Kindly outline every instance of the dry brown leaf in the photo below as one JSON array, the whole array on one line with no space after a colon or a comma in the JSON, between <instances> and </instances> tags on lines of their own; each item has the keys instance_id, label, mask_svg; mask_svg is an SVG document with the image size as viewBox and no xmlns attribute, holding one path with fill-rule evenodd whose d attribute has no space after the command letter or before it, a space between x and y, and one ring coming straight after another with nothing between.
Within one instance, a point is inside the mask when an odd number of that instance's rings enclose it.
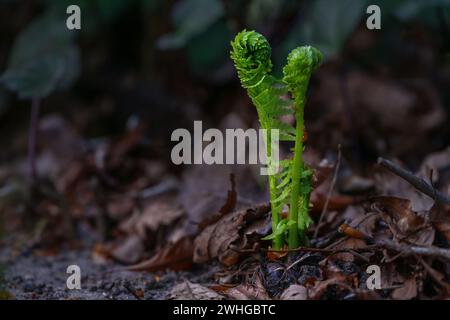
<instances>
[{"instance_id":1,"label":"dry brown leaf","mask_svg":"<svg viewBox=\"0 0 450 320\"><path fill-rule=\"evenodd\" d=\"M412 206L410 200L389 196L379 196L373 198L371 200L375 207L386 215L384 219L390 226L392 231L396 234L393 235L403 240L407 240L411 243L418 245L429 245L433 244L435 232L425 217L412 210Z\"/></svg>"},{"instance_id":2,"label":"dry brown leaf","mask_svg":"<svg viewBox=\"0 0 450 320\"><path fill-rule=\"evenodd\" d=\"M237 195L236 190L235 179L234 174L230 174L230 176L231 190L228 191L226 200L222 207L220 208L218 213L216 214L212 214L204 219L198 226L200 230L203 230L205 227L215 223L216 222L224 215L229 213L235 209L237 201Z\"/></svg>"},{"instance_id":3,"label":"dry brown leaf","mask_svg":"<svg viewBox=\"0 0 450 320\"><path fill-rule=\"evenodd\" d=\"M202 165L193 166L184 172L180 189L178 200L182 205L186 212L190 221L198 225L216 215L224 208L224 204L227 197L226 190L230 190L230 174L232 171L235 175L236 189L240 197L246 200L255 200L256 204L264 199L264 189L258 191L255 187L258 183L256 179L260 176L255 176L252 171L256 167L249 165L236 165L212 166L204 164ZM248 203L242 204L236 199L237 203L236 205L237 209L243 208L243 205L248 206Z\"/></svg>"},{"instance_id":4,"label":"dry brown leaf","mask_svg":"<svg viewBox=\"0 0 450 320\"><path fill-rule=\"evenodd\" d=\"M326 106L326 112L317 112L316 120L308 126L316 144L321 146L323 150L328 150L343 142L353 132L358 131L358 139L363 146L376 154L390 153L396 155L424 154L432 148L429 143L430 131L445 123L446 113L438 91L429 79L414 82L407 85L398 81L381 76L356 71L343 74L338 69L334 70L331 66L320 70L316 73L318 80L318 93L311 96L312 104ZM399 118L404 123L414 123L414 131L408 126L399 126Z\"/></svg>"},{"instance_id":5,"label":"dry brown leaf","mask_svg":"<svg viewBox=\"0 0 450 320\"><path fill-rule=\"evenodd\" d=\"M347 289L350 287L345 283L346 279L347 278L343 275L337 273L333 278L322 281L317 281L315 286L309 290L309 298L313 300L315 300L320 299L322 295L326 292L329 286L334 285L335 285L341 288Z\"/></svg>"},{"instance_id":6,"label":"dry brown leaf","mask_svg":"<svg viewBox=\"0 0 450 320\"><path fill-rule=\"evenodd\" d=\"M358 239L367 239L368 237L369 236L365 234L359 230L350 226L349 225L344 223L345 224L340 225L338 229L339 232L344 234L351 238Z\"/></svg>"},{"instance_id":7,"label":"dry brown leaf","mask_svg":"<svg viewBox=\"0 0 450 320\"><path fill-rule=\"evenodd\" d=\"M281 259L287 256L289 252L288 250L283 250L285 251L268 251L266 256L269 261L276 261Z\"/></svg>"},{"instance_id":8,"label":"dry brown leaf","mask_svg":"<svg viewBox=\"0 0 450 320\"><path fill-rule=\"evenodd\" d=\"M403 283L402 287L396 289L392 292L391 297L396 300L408 300L412 299L416 297L418 292L417 289L417 283L415 277L408 279Z\"/></svg>"},{"instance_id":9,"label":"dry brown leaf","mask_svg":"<svg viewBox=\"0 0 450 320\"><path fill-rule=\"evenodd\" d=\"M225 293L229 298L237 300L271 300L258 275L253 283L249 283L241 284L235 287L233 287L226 291Z\"/></svg>"},{"instance_id":10,"label":"dry brown leaf","mask_svg":"<svg viewBox=\"0 0 450 320\"><path fill-rule=\"evenodd\" d=\"M386 213L395 221L400 232L407 233L415 231L424 226L425 222L423 217L417 215L417 213L412 210L411 201L409 200L391 196L380 196L372 198L372 202L377 208Z\"/></svg>"},{"instance_id":11,"label":"dry brown leaf","mask_svg":"<svg viewBox=\"0 0 450 320\"><path fill-rule=\"evenodd\" d=\"M339 185L339 190L344 193L351 194L359 194L366 193L374 189L375 185L373 180L367 178L352 174L341 178Z\"/></svg>"},{"instance_id":12,"label":"dry brown leaf","mask_svg":"<svg viewBox=\"0 0 450 320\"><path fill-rule=\"evenodd\" d=\"M224 298L223 296L208 288L202 285L198 284L192 283L187 280L178 284L172 288L169 295L169 299L174 300L223 300Z\"/></svg>"},{"instance_id":13,"label":"dry brown leaf","mask_svg":"<svg viewBox=\"0 0 450 320\"><path fill-rule=\"evenodd\" d=\"M151 202L144 210L141 216L137 219L135 227L138 234L143 238L144 238L147 231L155 232L162 226L168 226L172 224L183 216L183 210L179 207L172 204L166 199L162 199L157 201Z\"/></svg>"},{"instance_id":14,"label":"dry brown leaf","mask_svg":"<svg viewBox=\"0 0 450 320\"><path fill-rule=\"evenodd\" d=\"M117 246L111 250L110 255L112 258L119 262L127 265L137 263L141 258L144 252L144 248L142 240L139 236L135 235L130 235Z\"/></svg>"},{"instance_id":15,"label":"dry brown leaf","mask_svg":"<svg viewBox=\"0 0 450 320\"><path fill-rule=\"evenodd\" d=\"M346 240L345 240L337 245L334 249L357 249L365 247L367 245L365 240L357 238L350 238ZM338 259L349 262L353 262L354 260L354 256L352 253L348 252L340 252L333 255L333 259Z\"/></svg>"},{"instance_id":16,"label":"dry brown leaf","mask_svg":"<svg viewBox=\"0 0 450 320\"><path fill-rule=\"evenodd\" d=\"M432 182L435 183L439 182L441 175L440 176L441 171L445 171L450 165L450 147L448 147L442 151L437 152L429 154L422 163L418 175L423 178L428 180L431 177ZM448 190L441 190L446 194Z\"/></svg>"},{"instance_id":17,"label":"dry brown leaf","mask_svg":"<svg viewBox=\"0 0 450 320\"><path fill-rule=\"evenodd\" d=\"M384 169L380 169L380 173L376 175L377 186L380 190L380 193L386 196L394 196L392 197L411 201L408 203L403 204L408 207L415 212L424 212L430 210L434 202L434 200L428 196L417 190L409 183L403 179L396 175ZM428 177L421 177L427 180L428 180Z\"/></svg>"},{"instance_id":18,"label":"dry brown leaf","mask_svg":"<svg viewBox=\"0 0 450 320\"><path fill-rule=\"evenodd\" d=\"M192 266L193 246L191 237L184 237L174 243L170 243L160 249L149 259L138 264L128 267L127 270L136 271L142 271L144 270L152 272L160 270L170 269L175 270L189 270Z\"/></svg>"},{"instance_id":19,"label":"dry brown leaf","mask_svg":"<svg viewBox=\"0 0 450 320\"><path fill-rule=\"evenodd\" d=\"M357 201L354 197L341 195L333 195L329 200L327 209L330 211L339 210L343 210ZM327 192L321 192L318 188L311 193L311 197L310 201L312 206L310 211L313 213L321 213L326 202L327 196Z\"/></svg>"},{"instance_id":20,"label":"dry brown leaf","mask_svg":"<svg viewBox=\"0 0 450 320\"><path fill-rule=\"evenodd\" d=\"M430 217L432 225L436 228L436 230L444 236L446 240L450 243L450 206L443 204L436 203L433 207L430 212Z\"/></svg>"},{"instance_id":21,"label":"dry brown leaf","mask_svg":"<svg viewBox=\"0 0 450 320\"><path fill-rule=\"evenodd\" d=\"M283 293L280 298L282 300L307 300L308 298L308 291L306 287L300 285L294 284L288 287Z\"/></svg>"},{"instance_id":22,"label":"dry brown leaf","mask_svg":"<svg viewBox=\"0 0 450 320\"><path fill-rule=\"evenodd\" d=\"M115 197L109 199L107 207L108 216L117 221L119 221L125 217L127 217L133 210L135 206L136 205L134 200L130 197L125 197L123 195Z\"/></svg>"},{"instance_id":23,"label":"dry brown leaf","mask_svg":"<svg viewBox=\"0 0 450 320\"><path fill-rule=\"evenodd\" d=\"M228 266L235 264L238 260L240 256L239 250L251 247L257 239L261 238L262 234L258 237L252 229L246 233L251 224L256 224L259 222L265 229L265 223L261 224L261 220L266 221L270 208L265 205L257 208L238 211L226 215L214 224L207 227L195 238L194 245L194 262L201 263L209 261L213 259L217 259L222 263Z\"/></svg>"}]
</instances>

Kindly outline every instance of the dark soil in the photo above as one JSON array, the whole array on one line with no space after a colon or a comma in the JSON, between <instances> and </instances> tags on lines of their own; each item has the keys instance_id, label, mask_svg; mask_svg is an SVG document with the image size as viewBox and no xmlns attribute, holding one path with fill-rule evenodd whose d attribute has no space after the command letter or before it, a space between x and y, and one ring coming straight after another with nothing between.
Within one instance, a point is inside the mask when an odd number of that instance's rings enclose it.
<instances>
[{"instance_id":1,"label":"dark soil","mask_svg":"<svg viewBox=\"0 0 450 320\"><path fill-rule=\"evenodd\" d=\"M65 250L55 256L37 256L30 252L14 257L10 250L5 248L0 251L0 261L2 261L3 287L1 294L8 295L17 299L38 299L45 300L88 299L103 300L118 299L125 300L148 299L168 299L170 290L173 286L186 280L198 283L210 282L212 273L200 268L193 268L190 272L180 271L171 271L154 273L140 272L134 272L123 270L123 266L108 262L95 263L91 257L90 251L85 249L73 251ZM67 278L71 275L66 273L67 266L77 264L81 270L81 289L69 290L66 285Z\"/></svg>"}]
</instances>

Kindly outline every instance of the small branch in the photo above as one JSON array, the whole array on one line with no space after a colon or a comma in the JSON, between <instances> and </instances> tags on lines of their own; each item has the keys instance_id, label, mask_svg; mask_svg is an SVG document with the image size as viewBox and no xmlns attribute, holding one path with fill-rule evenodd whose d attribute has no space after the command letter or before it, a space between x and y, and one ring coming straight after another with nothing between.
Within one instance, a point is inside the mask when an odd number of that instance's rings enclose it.
<instances>
[{"instance_id":1,"label":"small branch","mask_svg":"<svg viewBox=\"0 0 450 320\"><path fill-rule=\"evenodd\" d=\"M450 205L450 198L449 198L437 190L429 183L425 180L416 176L411 172L400 167L391 161L385 159L380 157L378 160L378 164L379 164L400 177L409 183L418 190L430 197L436 201L445 204Z\"/></svg>"},{"instance_id":2,"label":"small branch","mask_svg":"<svg viewBox=\"0 0 450 320\"><path fill-rule=\"evenodd\" d=\"M322 248L304 247L300 247L293 249L285 249L277 250L271 249L261 248L258 250L265 252L277 252L281 253L290 252L312 252L319 253L332 254L344 252L349 252L368 251L372 250L377 247L373 245L369 245L364 247L358 248L352 248L330 249ZM252 252L256 252L254 249Z\"/></svg>"},{"instance_id":3,"label":"small branch","mask_svg":"<svg viewBox=\"0 0 450 320\"><path fill-rule=\"evenodd\" d=\"M341 160L341 147L342 146L338 145L338 155L337 162L335 166L335 168L333 176L327 195L326 200L319 219L312 239L316 239L324 216L327 210L330 198L336 182L339 169Z\"/></svg>"},{"instance_id":4,"label":"small branch","mask_svg":"<svg viewBox=\"0 0 450 320\"><path fill-rule=\"evenodd\" d=\"M437 247L433 246L426 247L422 246L416 246L404 245L396 243L390 240L381 240L376 242L376 246L382 247L388 249L400 252L406 255L415 255L424 256L437 257L444 258L450 260L450 250Z\"/></svg>"}]
</instances>

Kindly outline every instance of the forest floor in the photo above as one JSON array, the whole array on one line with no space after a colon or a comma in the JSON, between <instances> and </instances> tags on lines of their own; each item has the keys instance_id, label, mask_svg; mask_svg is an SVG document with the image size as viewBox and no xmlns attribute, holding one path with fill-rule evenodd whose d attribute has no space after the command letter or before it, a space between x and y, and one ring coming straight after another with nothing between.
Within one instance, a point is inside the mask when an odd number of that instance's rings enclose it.
<instances>
[{"instance_id":1,"label":"forest floor","mask_svg":"<svg viewBox=\"0 0 450 320\"><path fill-rule=\"evenodd\" d=\"M123 269L121 265L108 261L96 262L92 259L90 250L86 248L75 250L64 250L57 255L45 256L38 256L30 252L21 254L13 258L11 252L6 249L0 250L0 258L8 265L3 267L2 276L3 285L0 284L0 296L17 299L72 300L82 299L95 300L115 299L128 300L163 299L168 299L172 288L176 285L188 281L199 283L208 283L212 281L211 271L205 270L199 266L189 271L169 271L153 273L129 271ZM75 289L71 290L67 288L66 282L70 274L66 273L68 265L77 264L81 271L81 289Z\"/></svg>"}]
</instances>

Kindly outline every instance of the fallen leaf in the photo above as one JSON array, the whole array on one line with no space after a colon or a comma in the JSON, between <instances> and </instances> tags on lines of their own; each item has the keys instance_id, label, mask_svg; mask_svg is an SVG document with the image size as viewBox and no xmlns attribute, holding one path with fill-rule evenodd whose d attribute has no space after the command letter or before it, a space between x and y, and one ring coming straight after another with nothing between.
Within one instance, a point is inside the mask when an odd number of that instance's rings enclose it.
<instances>
[{"instance_id":1,"label":"fallen leaf","mask_svg":"<svg viewBox=\"0 0 450 320\"><path fill-rule=\"evenodd\" d=\"M160 249L149 259L138 264L127 267L127 270L134 271L141 271L145 270L151 272L168 269L175 270L189 270L192 266L193 246L191 237L184 237L173 243L169 243Z\"/></svg>"},{"instance_id":2,"label":"fallen leaf","mask_svg":"<svg viewBox=\"0 0 450 320\"><path fill-rule=\"evenodd\" d=\"M352 174L351 175L341 178L339 185L339 191L348 194L359 194L366 193L374 189L375 185L373 180L363 177Z\"/></svg>"},{"instance_id":3,"label":"fallen leaf","mask_svg":"<svg viewBox=\"0 0 450 320\"><path fill-rule=\"evenodd\" d=\"M387 215L383 219L388 223L394 233L394 236L403 240L406 239L411 243L418 245L429 245L433 244L435 232L424 215L420 215L416 212L412 210L412 206L410 200L389 196L380 196L370 199L376 209Z\"/></svg>"},{"instance_id":4,"label":"fallen leaf","mask_svg":"<svg viewBox=\"0 0 450 320\"><path fill-rule=\"evenodd\" d=\"M112 258L121 263L129 265L136 263L140 260L144 251L144 247L142 239L136 235L130 235L117 246L111 250L110 255Z\"/></svg>"},{"instance_id":5,"label":"fallen leaf","mask_svg":"<svg viewBox=\"0 0 450 320\"><path fill-rule=\"evenodd\" d=\"M145 237L146 232L149 231L155 232L162 226L168 226L172 225L175 221L183 216L183 210L179 207L170 203L165 199L160 200L162 201L154 201L149 204L144 210L141 216L137 219L136 224L136 231L141 237Z\"/></svg>"},{"instance_id":6,"label":"fallen leaf","mask_svg":"<svg viewBox=\"0 0 450 320\"><path fill-rule=\"evenodd\" d=\"M218 214L213 214L205 218L198 226L200 230L202 230L207 226L212 224L216 222L224 215L234 210L236 206L237 200L236 186L234 174L230 174L230 176L231 190L228 191L226 200L224 204L219 210Z\"/></svg>"},{"instance_id":7,"label":"fallen leaf","mask_svg":"<svg viewBox=\"0 0 450 320\"><path fill-rule=\"evenodd\" d=\"M333 195L328 202L328 208L327 206L328 211L342 210L355 203L356 201L355 197L340 195ZM315 189L311 194L311 197L310 201L312 206L310 211L313 213L321 213L325 205L327 197L327 192L322 193L319 189Z\"/></svg>"},{"instance_id":8,"label":"fallen leaf","mask_svg":"<svg viewBox=\"0 0 450 320\"><path fill-rule=\"evenodd\" d=\"M266 205L260 207L244 210L232 212L224 216L214 224L207 227L195 238L194 245L194 262L199 263L207 262L217 258L222 263L228 266L235 264L241 255L240 250L250 248L256 243L255 241L263 236L255 236L254 232L247 233L250 226L259 222L265 229L265 224L260 222L262 220L266 221L270 207Z\"/></svg>"},{"instance_id":9,"label":"fallen leaf","mask_svg":"<svg viewBox=\"0 0 450 320\"><path fill-rule=\"evenodd\" d=\"M181 283L180 283L173 287L169 294L168 299L175 300L223 300L224 298L223 296L208 288L202 285L198 284L192 283L187 280Z\"/></svg>"},{"instance_id":10,"label":"fallen leaf","mask_svg":"<svg viewBox=\"0 0 450 320\"><path fill-rule=\"evenodd\" d=\"M253 283L249 283L241 284L235 287L232 287L224 293L230 298L237 300L270 300L270 298L259 277L260 276L256 276L256 278Z\"/></svg>"},{"instance_id":11,"label":"fallen leaf","mask_svg":"<svg viewBox=\"0 0 450 320\"><path fill-rule=\"evenodd\" d=\"M430 219L432 224L436 229L439 233L443 235L450 245L450 206L445 204L435 203L430 212Z\"/></svg>"},{"instance_id":12,"label":"fallen leaf","mask_svg":"<svg viewBox=\"0 0 450 320\"><path fill-rule=\"evenodd\" d=\"M450 147L448 147L442 151L437 152L429 154L423 161L419 170L418 175L423 178L428 180L431 177L432 184L438 183L441 177L441 171L449 170L450 162ZM447 190L441 190L445 193L447 193Z\"/></svg>"},{"instance_id":13,"label":"fallen leaf","mask_svg":"<svg viewBox=\"0 0 450 320\"><path fill-rule=\"evenodd\" d=\"M288 287L283 293L280 298L282 300L307 300L308 298L308 291L306 287L300 285L294 284Z\"/></svg>"},{"instance_id":14,"label":"fallen leaf","mask_svg":"<svg viewBox=\"0 0 450 320\"><path fill-rule=\"evenodd\" d=\"M315 286L309 290L309 298L313 300L317 300L321 298L326 292L327 291L329 286L336 286L343 289L349 289L349 286L345 283L346 279L345 275L340 274L336 274L333 278L322 281L317 281Z\"/></svg>"},{"instance_id":15,"label":"fallen leaf","mask_svg":"<svg viewBox=\"0 0 450 320\"><path fill-rule=\"evenodd\" d=\"M415 277L408 279L403 283L402 287L394 289L394 290L391 295L392 298L396 300L409 300L415 298L417 295L417 283Z\"/></svg>"}]
</instances>

